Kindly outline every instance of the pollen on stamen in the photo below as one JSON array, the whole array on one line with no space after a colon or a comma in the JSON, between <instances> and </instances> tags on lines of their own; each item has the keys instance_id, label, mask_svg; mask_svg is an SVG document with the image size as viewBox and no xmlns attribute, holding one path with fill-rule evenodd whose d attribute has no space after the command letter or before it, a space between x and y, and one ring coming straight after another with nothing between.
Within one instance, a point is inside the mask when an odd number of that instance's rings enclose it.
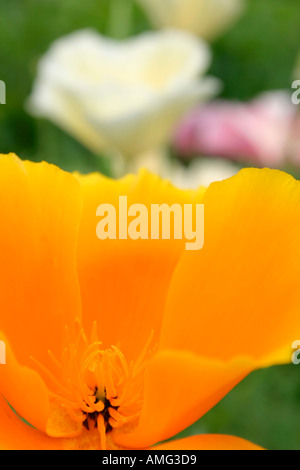
<instances>
[{"instance_id":1,"label":"pollen on stamen","mask_svg":"<svg viewBox=\"0 0 300 470\"><path fill-rule=\"evenodd\" d=\"M68 414L72 420L82 426L82 430L91 431L97 429L99 436L101 450L106 448L107 435L115 429L137 425L143 402L145 365L151 353L152 333L145 347L136 361L128 362L118 346L112 346L105 350L98 338L96 321L93 325L89 342L81 325L77 320L77 333L73 342L69 330L66 326L66 346L60 361L50 353L51 358L58 371L58 377L51 374L40 363L43 372L47 374L52 386L51 391L53 398Z\"/></svg>"}]
</instances>

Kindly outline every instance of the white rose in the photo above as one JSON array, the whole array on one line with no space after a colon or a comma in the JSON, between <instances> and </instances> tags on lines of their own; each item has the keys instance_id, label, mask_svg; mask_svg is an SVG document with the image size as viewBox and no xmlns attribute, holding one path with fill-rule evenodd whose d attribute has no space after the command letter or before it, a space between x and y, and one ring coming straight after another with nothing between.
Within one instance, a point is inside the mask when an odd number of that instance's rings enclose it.
<instances>
[{"instance_id":1,"label":"white rose","mask_svg":"<svg viewBox=\"0 0 300 470\"><path fill-rule=\"evenodd\" d=\"M192 106L216 93L219 87L219 82L213 78L202 78L211 61L210 50L204 42L184 32L168 31L149 33L121 42L106 38L91 30L82 30L56 41L39 63L37 77L27 107L34 115L50 119L70 133L96 153L110 149L128 157L165 143L169 138L179 118Z\"/></svg>"},{"instance_id":2,"label":"white rose","mask_svg":"<svg viewBox=\"0 0 300 470\"><path fill-rule=\"evenodd\" d=\"M245 4L245 0L139 0L149 17L157 27L170 28L177 28L185 30L209 40L217 36L233 23L241 13Z\"/></svg>"},{"instance_id":3,"label":"white rose","mask_svg":"<svg viewBox=\"0 0 300 470\"><path fill-rule=\"evenodd\" d=\"M199 157L189 162L188 166L175 159L171 160L163 149L158 149L141 155L133 161L132 171L136 172L141 168L145 168L151 172L159 175L163 178L168 180L179 189L196 189L202 186L207 187L214 182L223 180L229 178L234 175L240 170L240 166L230 161L221 158L205 157Z\"/></svg>"}]
</instances>

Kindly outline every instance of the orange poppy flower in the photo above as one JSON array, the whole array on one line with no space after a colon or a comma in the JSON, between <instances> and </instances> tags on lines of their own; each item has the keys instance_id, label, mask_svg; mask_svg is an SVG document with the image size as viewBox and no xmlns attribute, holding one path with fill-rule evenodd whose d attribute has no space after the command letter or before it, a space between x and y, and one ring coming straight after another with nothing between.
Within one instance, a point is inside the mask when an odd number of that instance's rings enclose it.
<instances>
[{"instance_id":1,"label":"orange poppy flower","mask_svg":"<svg viewBox=\"0 0 300 470\"><path fill-rule=\"evenodd\" d=\"M147 449L243 449L258 448L244 440L228 436L205 435L154 445L169 439L201 417L250 372L258 368L289 361L295 329L299 324L300 230L300 183L280 171L248 169L223 182L212 184L207 190L181 191L146 171L115 181L96 174L86 176L72 175L46 163L23 162L13 155L0 156L0 200L1 220L0 243L0 340L6 344L6 365L0 365L0 448L11 449ZM99 240L96 235L96 208L103 203L117 204L119 195L126 195L129 203L203 203L205 207L205 245L201 251L186 251L183 240Z\"/></svg>"}]
</instances>

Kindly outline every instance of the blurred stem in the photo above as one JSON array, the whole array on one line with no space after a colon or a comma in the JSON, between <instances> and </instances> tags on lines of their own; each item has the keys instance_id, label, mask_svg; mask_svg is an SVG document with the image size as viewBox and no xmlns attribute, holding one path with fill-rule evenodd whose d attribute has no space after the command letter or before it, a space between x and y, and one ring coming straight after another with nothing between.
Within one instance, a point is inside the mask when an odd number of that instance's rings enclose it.
<instances>
[{"instance_id":1,"label":"blurred stem","mask_svg":"<svg viewBox=\"0 0 300 470\"><path fill-rule=\"evenodd\" d=\"M132 27L133 13L133 0L110 0L109 15L109 35L116 39L123 39L129 37L131 32Z\"/></svg>"}]
</instances>

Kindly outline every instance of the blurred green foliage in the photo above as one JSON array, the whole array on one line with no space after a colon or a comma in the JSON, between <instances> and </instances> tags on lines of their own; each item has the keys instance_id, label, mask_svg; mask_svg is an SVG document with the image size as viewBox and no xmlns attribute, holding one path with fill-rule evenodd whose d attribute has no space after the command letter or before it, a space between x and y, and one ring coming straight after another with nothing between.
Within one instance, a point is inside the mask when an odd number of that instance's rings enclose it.
<instances>
[{"instance_id":1,"label":"blurred green foliage","mask_svg":"<svg viewBox=\"0 0 300 470\"><path fill-rule=\"evenodd\" d=\"M297 56L300 50L300 5L298 0L249 0L247 10L243 17L236 26L214 44L214 60L211 70L214 75L221 78L224 84L223 96L227 98L235 98L245 100L251 98L260 92L277 89L290 89Z\"/></svg>"},{"instance_id":2,"label":"blurred green foliage","mask_svg":"<svg viewBox=\"0 0 300 470\"><path fill-rule=\"evenodd\" d=\"M41 55L46 51L53 40L80 28L94 28L105 35L111 35L110 20L111 2L116 0L86 0L82 2L75 0L0 0L0 79L7 83L7 105L0 105L0 149L1 153L16 152L20 157L37 161L44 160L55 163L65 169L85 172L97 170L109 173L109 167L106 160L92 154L75 140L47 121L34 119L27 114L24 106L35 76L37 63ZM296 57L300 49L300 11L299 0L249 0L246 13L236 26L212 44L213 60L210 73L220 78L224 83L223 96L230 99L248 99L263 91L282 88L290 89ZM206 432L234 434L251 440L269 449L300 449L300 433L298 429L300 421L300 366L289 365L254 372L238 386L201 420L185 433ZM133 22L130 34L134 35L151 28L145 16L138 6L133 3ZM184 396L184 384L179 384Z\"/></svg>"}]
</instances>

